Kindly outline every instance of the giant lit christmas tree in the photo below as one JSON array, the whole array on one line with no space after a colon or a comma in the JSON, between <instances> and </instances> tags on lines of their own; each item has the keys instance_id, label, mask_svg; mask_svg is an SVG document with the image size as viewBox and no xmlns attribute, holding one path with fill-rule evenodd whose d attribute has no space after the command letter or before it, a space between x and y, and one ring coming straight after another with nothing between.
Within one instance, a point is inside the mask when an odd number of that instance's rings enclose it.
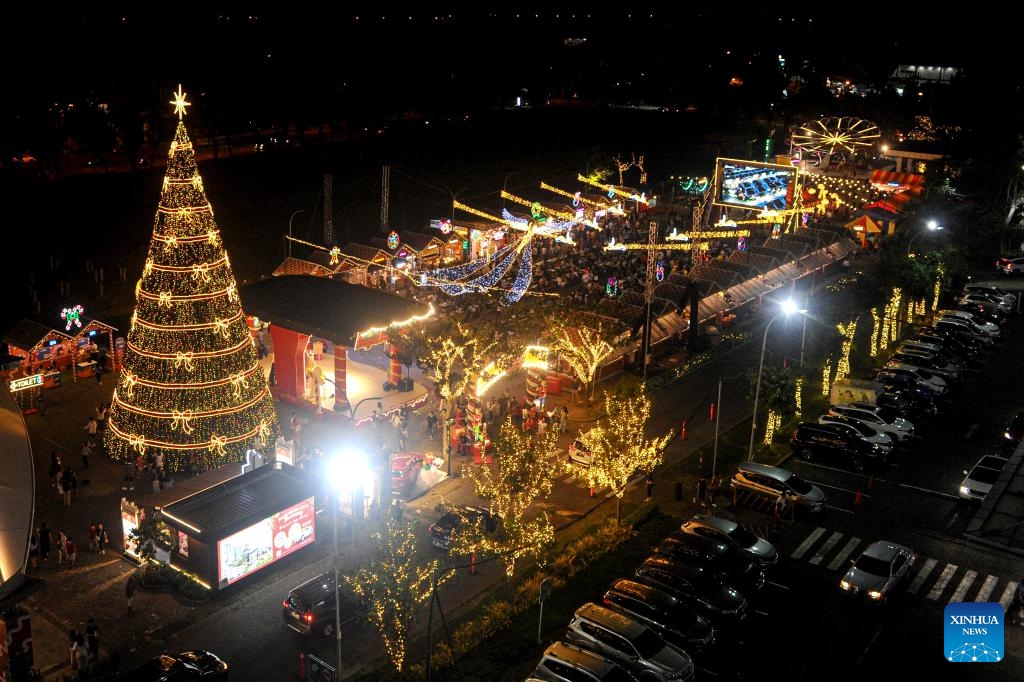
<instances>
[{"instance_id":1,"label":"giant lit christmas tree","mask_svg":"<svg viewBox=\"0 0 1024 682\"><path fill-rule=\"evenodd\" d=\"M281 431L261 364L257 360L254 341L239 301L236 282L197 168L195 152L182 119L188 104L179 85L174 104L179 121L171 147L147 259L136 289L136 302L121 369L112 401L105 441L109 453L116 461L134 461L140 453L147 464L160 452L164 455L164 467L171 471L184 471L193 454L205 469L244 460L246 451L255 444L271 444Z\"/></svg>"}]
</instances>

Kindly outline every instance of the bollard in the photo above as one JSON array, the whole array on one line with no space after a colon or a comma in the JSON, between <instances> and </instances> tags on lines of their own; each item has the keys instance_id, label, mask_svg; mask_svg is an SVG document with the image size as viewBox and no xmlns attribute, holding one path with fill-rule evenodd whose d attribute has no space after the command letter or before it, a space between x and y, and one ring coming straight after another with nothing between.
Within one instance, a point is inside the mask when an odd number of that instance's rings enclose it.
<instances>
[{"instance_id":1,"label":"bollard","mask_svg":"<svg viewBox=\"0 0 1024 682\"><path fill-rule=\"evenodd\" d=\"M856 492L855 497L853 502L854 506L860 506L862 503L862 494L859 488Z\"/></svg>"},{"instance_id":2,"label":"bollard","mask_svg":"<svg viewBox=\"0 0 1024 682\"><path fill-rule=\"evenodd\" d=\"M476 555L474 551L471 555L470 568L470 575L476 575L477 571L476 562Z\"/></svg>"},{"instance_id":3,"label":"bollard","mask_svg":"<svg viewBox=\"0 0 1024 682\"><path fill-rule=\"evenodd\" d=\"M306 680L306 661L304 652L300 651L299 654L299 673L298 680Z\"/></svg>"},{"instance_id":4,"label":"bollard","mask_svg":"<svg viewBox=\"0 0 1024 682\"><path fill-rule=\"evenodd\" d=\"M710 405L709 416L709 420L713 422L715 419L715 403L711 403Z\"/></svg>"},{"instance_id":5,"label":"bollard","mask_svg":"<svg viewBox=\"0 0 1024 682\"><path fill-rule=\"evenodd\" d=\"M684 441L686 440L686 433L687 421L683 420L681 428L680 439Z\"/></svg>"}]
</instances>

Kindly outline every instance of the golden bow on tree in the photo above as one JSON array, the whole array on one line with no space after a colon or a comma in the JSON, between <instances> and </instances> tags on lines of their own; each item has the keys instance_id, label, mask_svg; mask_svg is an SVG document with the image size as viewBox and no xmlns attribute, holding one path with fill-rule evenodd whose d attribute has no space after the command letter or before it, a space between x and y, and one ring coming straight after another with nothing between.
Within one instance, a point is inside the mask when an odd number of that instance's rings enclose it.
<instances>
[{"instance_id":1,"label":"golden bow on tree","mask_svg":"<svg viewBox=\"0 0 1024 682\"><path fill-rule=\"evenodd\" d=\"M216 454L221 456L226 454L226 446L227 440L225 436L221 436L213 435L210 440L207 449Z\"/></svg>"},{"instance_id":2,"label":"golden bow on tree","mask_svg":"<svg viewBox=\"0 0 1024 682\"><path fill-rule=\"evenodd\" d=\"M159 293L158 306L160 307L167 308L171 308L172 304L171 298L172 296L171 292L167 291Z\"/></svg>"},{"instance_id":3,"label":"golden bow on tree","mask_svg":"<svg viewBox=\"0 0 1024 682\"><path fill-rule=\"evenodd\" d=\"M211 281L211 276L209 272L209 266L204 263L202 264L194 264L192 270L193 270L192 275L193 279L207 283Z\"/></svg>"},{"instance_id":4,"label":"golden bow on tree","mask_svg":"<svg viewBox=\"0 0 1024 682\"><path fill-rule=\"evenodd\" d=\"M194 430L190 423L193 417L193 413L190 411L181 411L175 410L171 412L173 416L171 428L174 430L180 425L184 434L191 434Z\"/></svg>"},{"instance_id":5,"label":"golden bow on tree","mask_svg":"<svg viewBox=\"0 0 1024 682\"><path fill-rule=\"evenodd\" d=\"M132 434L128 436L129 448L137 450L140 455L144 455L146 447L143 435Z\"/></svg>"},{"instance_id":6,"label":"golden bow on tree","mask_svg":"<svg viewBox=\"0 0 1024 682\"><path fill-rule=\"evenodd\" d=\"M230 381L234 389L234 398L240 398L242 389L248 386L246 378L243 373L231 374Z\"/></svg>"},{"instance_id":7,"label":"golden bow on tree","mask_svg":"<svg viewBox=\"0 0 1024 682\"><path fill-rule=\"evenodd\" d=\"M124 372L122 379L122 385L124 388L126 397L130 399L133 398L135 385L137 385L138 377L130 372Z\"/></svg>"},{"instance_id":8,"label":"golden bow on tree","mask_svg":"<svg viewBox=\"0 0 1024 682\"><path fill-rule=\"evenodd\" d=\"M219 319L214 322L213 334L220 333L223 338L226 339L229 337L229 324L227 320Z\"/></svg>"},{"instance_id":9,"label":"golden bow on tree","mask_svg":"<svg viewBox=\"0 0 1024 682\"><path fill-rule=\"evenodd\" d=\"M178 351L175 355L174 365L177 369L183 367L188 371L194 371L193 358L193 354L191 351L187 352Z\"/></svg>"}]
</instances>

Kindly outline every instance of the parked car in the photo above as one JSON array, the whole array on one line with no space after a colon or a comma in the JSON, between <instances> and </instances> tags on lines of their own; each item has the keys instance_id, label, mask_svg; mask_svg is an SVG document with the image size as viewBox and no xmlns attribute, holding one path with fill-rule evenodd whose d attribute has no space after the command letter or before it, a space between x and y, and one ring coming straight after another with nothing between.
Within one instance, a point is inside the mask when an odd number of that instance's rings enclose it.
<instances>
[{"instance_id":1,"label":"parked car","mask_svg":"<svg viewBox=\"0 0 1024 682\"><path fill-rule=\"evenodd\" d=\"M676 561L662 555L651 555L635 570L635 578L640 582L656 587L672 594L689 607L714 622L724 620L742 620L747 614L748 603L745 597L735 588L725 583L718 574L709 568L695 564Z\"/></svg>"},{"instance_id":2,"label":"parked car","mask_svg":"<svg viewBox=\"0 0 1024 682\"><path fill-rule=\"evenodd\" d=\"M940 396L945 395L948 391L948 386L945 380L932 374L926 370L905 365L898 363L888 363L879 371L879 375L883 374L904 376L910 381L930 389L934 396ZM880 383L887 383L880 380Z\"/></svg>"},{"instance_id":3,"label":"parked car","mask_svg":"<svg viewBox=\"0 0 1024 682\"><path fill-rule=\"evenodd\" d=\"M748 597L761 589L765 582L765 573L758 562L728 543L676 530L664 538L655 548L654 553L684 563L688 563L704 567L716 572L725 583L731 585Z\"/></svg>"},{"instance_id":4,"label":"parked car","mask_svg":"<svg viewBox=\"0 0 1024 682\"><path fill-rule=\"evenodd\" d=\"M814 513L819 512L824 508L827 498L821 488L808 482L792 472L783 468L755 462L746 462L739 465L729 482L730 488L734 491L746 490L761 496L770 501L774 501L781 494L787 499L787 504L795 504L798 508Z\"/></svg>"},{"instance_id":5,"label":"parked car","mask_svg":"<svg viewBox=\"0 0 1024 682\"><path fill-rule=\"evenodd\" d=\"M555 642L546 648L541 659L531 674L532 679L548 682L635 682L635 678L617 663L597 653L567 642Z\"/></svg>"},{"instance_id":6,"label":"parked car","mask_svg":"<svg viewBox=\"0 0 1024 682\"><path fill-rule=\"evenodd\" d=\"M593 461L593 456L590 450L586 446L581 438L576 438L570 446L568 450L568 458L570 463L577 463L588 467Z\"/></svg>"},{"instance_id":7,"label":"parked car","mask_svg":"<svg viewBox=\"0 0 1024 682\"><path fill-rule=\"evenodd\" d=\"M965 320L975 325L988 335L993 337L997 337L1001 335L1001 331L999 325L984 318L972 312L959 309L941 309L935 312L935 319L940 319L955 318Z\"/></svg>"},{"instance_id":8,"label":"parked car","mask_svg":"<svg viewBox=\"0 0 1024 682\"><path fill-rule=\"evenodd\" d=\"M838 425L802 422L795 427L791 440L792 449L794 454L808 461L820 458L847 464L857 471L862 471L867 466L883 462L886 454L879 445L868 442Z\"/></svg>"},{"instance_id":9,"label":"parked car","mask_svg":"<svg viewBox=\"0 0 1024 682\"><path fill-rule=\"evenodd\" d=\"M947 318L933 320L931 328L941 333L948 335L955 335L966 344L977 344L980 350L989 350L994 343L994 339L977 329L977 327L972 328L966 321Z\"/></svg>"},{"instance_id":10,"label":"parked car","mask_svg":"<svg viewBox=\"0 0 1024 682\"><path fill-rule=\"evenodd\" d=\"M1004 430L1003 436L1005 442L1009 445L1016 446L1024 437L1024 412L1019 412L1013 416Z\"/></svg>"},{"instance_id":11,"label":"parked car","mask_svg":"<svg viewBox=\"0 0 1024 682\"><path fill-rule=\"evenodd\" d=\"M989 304L982 302L968 302L962 303L958 302L954 309L971 313L984 321L991 322L1001 326L1007 321L1007 313L1001 312L995 304Z\"/></svg>"},{"instance_id":12,"label":"parked car","mask_svg":"<svg viewBox=\"0 0 1024 682\"><path fill-rule=\"evenodd\" d=\"M963 293L984 293L998 297L1001 302L1008 304L1012 307L1017 303L1017 296L1011 292L996 286L977 284L966 284L963 288Z\"/></svg>"},{"instance_id":13,"label":"parked car","mask_svg":"<svg viewBox=\"0 0 1024 682\"><path fill-rule=\"evenodd\" d=\"M587 603L577 609L567 628L566 638L569 642L595 652L620 664L636 677L661 681L692 680L694 675L694 666L691 658L685 651L665 641L653 630L637 620L607 607L593 603Z\"/></svg>"},{"instance_id":14,"label":"parked car","mask_svg":"<svg viewBox=\"0 0 1024 682\"><path fill-rule=\"evenodd\" d=\"M715 633L711 623L676 597L661 589L627 578L619 578L611 584L602 599L604 605L634 618L651 628L666 641L690 653L701 652L713 643Z\"/></svg>"},{"instance_id":15,"label":"parked car","mask_svg":"<svg viewBox=\"0 0 1024 682\"><path fill-rule=\"evenodd\" d=\"M884 453L888 454L892 449L895 441L891 435L877 430L863 422L846 416L827 413L819 416L818 423L837 426L870 443L877 444Z\"/></svg>"},{"instance_id":16,"label":"parked car","mask_svg":"<svg viewBox=\"0 0 1024 682\"><path fill-rule=\"evenodd\" d=\"M987 310L995 310L1003 314L1007 314L1013 312L1013 305L1005 302L1001 299L984 293L966 293L957 297L956 302L960 305L974 304L982 306Z\"/></svg>"},{"instance_id":17,"label":"parked car","mask_svg":"<svg viewBox=\"0 0 1024 682\"><path fill-rule=\"evenodd\" d=\"M963 499L980 502L984 500L1001 473L1008 459L993 455L986 455L981 458L970 471L963 471L964 478L959 487L959 496Z\"/></svg>"},{"instance_id":18,"label":"parked car","mask_svg":"<svg viewBox=\"0 0 1024 682\"><path fill-rule=\"evenodd\" d=\"M422 467L425 455L409 452L391 454L391 492L394 497L405 499L411 492L417 479L418 473Z\"/></svg>"},{"instance_id":19,"label":"parked car","mask_svg":"<svg viewBox=\"0 0 1024 682\"><path fill-rule=\"evenodd\" d=\"M756 561L765 569L775 565L778 561L778 553L774 545L767 540L756 535L736 522L731 520L716 516L704 514L698 514L682 524L680 530L686 533L690 533L729 543Z\"/></svg>"},{"instance_id":20,"label":"parked car","mask_svg":"<svg viewBox=\"0 0 1024 682\"><path fill-rule=\"evenodd\" d=\"M937 315L934 320L932 326L936 328L942 328L946 327L950 324L955 324L963 327L964 331L968 332L981 339L989 344L993 343L1000 335L1000 330L997 325L987 326L989 325L982 326L960 316L947 314L945 315Z\"/></svg>"},{"instance_id":21,"label":"parked car","mask_svg":"<svg viewBox=\"0 0 1024 682\"><path fill-rule=\"evenodd\" d=\"M913 335L908 340L920 341L942 345L947 350L961 357L967 361L979 360L979 356L985 348L985 343L957 334L950 334L930 327L920 329Z\"/></svg>"},{"instance_id":22,"label":"parked car","mask_svg":"<svg viewBox=\"0 0 1024 682\"><path fill-rule=\"evenodd\" d=\"M843 403L831 405L829 409L829 415L842 416L862 422L880 432L888 434L895 443L906 443L914 438L914 424L898 415L887 419L882 413L890 414L877 406L868 404L868 408L860 407L860 403Z\"/></svg>"},{"instance_id":23,"label":"parked car","mask_svg":"<svg viewBox=\"0 0 1024 682\"><path fill-rule=\"evenodd\" d=\"M126 674L125 679L134 682L208 682L228 680L229 670L228 664L211 652L203 650L188 650L177 655L161 654L152 658Z\"/></svg>"},{"instance_id":24,"label":"parked car","mask_svg":"<svg viewBox=\"0 0 1024 682\"><path fill-rule=\"evenodd\" d=\"M887 603L894 589L908 576L917 556L912 549L901 544L883 540L872 543L852 562L850 568L840 581L840 588L844 594L863 599L873 603Z\"/></svg>"},{"instance_id":25,"label":"parked car","mask_svg":"<svg viewBox=\"0 0 1024 682\"><path fill-rule=\"evenodd\" d=\"M1015 275L1024 272L1024 257L1000 257L995 263L996 270L1002 274L1007 275Z\"/></svg>"},{"instance_id":26,"label":"parked car","mask_svg":"<svg viewBox=\"0 0 1024 682\"><path fill-rule=\"evenodd\" d=\"M335 592L336 581L331 570L308 580L291 590L282 602L282 612L284 623L290 628L303 635L320 635L326 638L335 634L336 620L335 605L340 601L342 625L355 620L366 612L366 605L343 580Z\"/></svg>"},{"instance_id":27,"label":"parked car","mask_svg":"<svg viewBox=\"0 0 1024 682\"><path fill-rule=\"evenodd\" d=\"M890 356L889 363L897 363L925 370L947 381L947 385L951 382L958 382L961 378L961 369L957 365L949 363L935 355L924 351L904 350L897 350Z\"/></svg>"},{"instance_id":28,"label":"parked car","mask_svg":"<svg viewBox=\"0 0 1024 682\"><path fill-rule=\"evenodd\" d=\"M456 540L461 527L462 531L489 533L496 529L498 517L485 507L470 505L457 505L450 508L435 522L428 529L432 544L439 549L448 550Z\"/></svg>"},{"instance_id":29,"label":"parked car","mask_svg":"<svg viewBox=\"0 0 1024 682\"><path fill-rule=\"evenodd\" d=\"M949 350L944 346L937 342L930 343L923 341L909 339L900 343L896 350L902 352L921 353L932 354L946 363L953 365L962 370L968 364L966 359Z\"/></svg>"},{"instance_id":30,"label":"parked car","mask_svg":"<svg viewBox=\"0 0 1024 682\"><path fill-rule=\"evenodd\" d=\"M906 401L910 402L913 406L914 411L918 413L933 414L937 412L935 401L936 395L930 386L920 381L915 377L883 369L875 374L875 381L883 384L886 394L898 394Z\"/></svg>"}]
</instances>

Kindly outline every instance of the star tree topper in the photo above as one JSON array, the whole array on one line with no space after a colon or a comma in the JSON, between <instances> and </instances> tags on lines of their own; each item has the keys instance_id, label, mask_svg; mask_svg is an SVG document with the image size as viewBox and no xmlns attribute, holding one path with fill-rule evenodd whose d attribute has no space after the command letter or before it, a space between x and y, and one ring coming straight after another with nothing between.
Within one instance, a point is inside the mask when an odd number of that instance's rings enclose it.
<instances>
[{"instance_id":1,"label":"star tree topper","mask_svg":"<svg viewBox=\"0 0 1024 682\"><path fill-rule=\"evenodd\" d=\"M179 121L183 119L183 117L186 113L186 107L191 106L191 103L187 102L185 98L185 94L182 90L181 84L179 84L177 92L175 94L175 99L169 102L174 105L174 113L179 116Z\"/></svg>"}]
</instances>

